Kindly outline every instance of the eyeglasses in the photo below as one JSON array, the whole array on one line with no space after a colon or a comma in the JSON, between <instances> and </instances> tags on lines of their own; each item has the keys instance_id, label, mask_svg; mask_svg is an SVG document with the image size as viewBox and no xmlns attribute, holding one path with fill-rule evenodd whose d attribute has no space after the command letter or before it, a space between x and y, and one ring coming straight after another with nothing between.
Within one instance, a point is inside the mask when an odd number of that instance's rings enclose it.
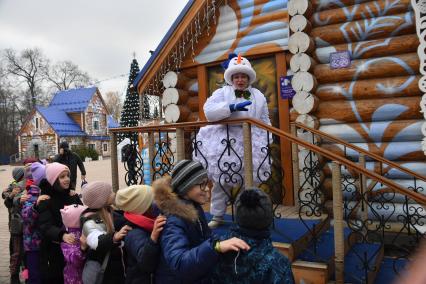
<instances>
[{"instance_id":1,"label":"eyeglasses","mask_svg":"<svg viewBox=\"0 0 426 284\"><path fill-rule=\"evenodd\" d=\"M201 190L203 191L207 191L207 188L208 180L206 180L202 181L200 184L196 184L199 185Z\"/></svg>"}]
</instances>

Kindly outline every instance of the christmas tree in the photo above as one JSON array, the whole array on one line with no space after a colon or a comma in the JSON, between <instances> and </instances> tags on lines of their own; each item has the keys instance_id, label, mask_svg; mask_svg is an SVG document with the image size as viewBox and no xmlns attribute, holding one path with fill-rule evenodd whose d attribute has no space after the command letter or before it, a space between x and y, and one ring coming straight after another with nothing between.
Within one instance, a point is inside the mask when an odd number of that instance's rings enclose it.
<instances>
[{"instance_id":1,"label":"christmas tree","mask_svg":"<svg viewBox=\"0 0 426 284\"><path fill-rule=\"evenodd\" d=\"M140 70L139 69L138 63L136 59L133 59L130 69L130 73L128 81L128 85L124 104L121 115L120 124L121 127L132 127L138 125L139 117L139 96L137 92L137 88L133 86L133 82L137 76Z\"/></svg>"},{"instance_id":2,"label":"christmas tree","mask_svg":"<svg viewBox=\"0 0 426 284\"><path fill-rule=\"evenodd\" d=\"M151 118L150 113L150 109L148 96L145 93L143 96L143 109L142 118L145 119L149 119Z\"/></svg>"}]
</instances>

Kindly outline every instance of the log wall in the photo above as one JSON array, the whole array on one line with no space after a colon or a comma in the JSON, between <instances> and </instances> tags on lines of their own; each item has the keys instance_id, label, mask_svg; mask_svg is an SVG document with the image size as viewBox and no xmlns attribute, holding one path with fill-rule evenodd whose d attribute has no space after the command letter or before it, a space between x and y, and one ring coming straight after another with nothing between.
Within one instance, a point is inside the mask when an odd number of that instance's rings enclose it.
<instances>
[{"instance_id":1,"label":"log wall","mask_svg":"<svg viewBox=\"0 0 426 284\"><path fill-rule=\"evenodd\" d=\"M319 101L319 105L313 115L319 119L320 130L343 139L396 162L404 162L407 167L425 159L421 151L421 128L423 117L420 111L421 92L418 86L420 77L419 70L420 63L417 53L419 42L416 32L414 12L409 0L380 0L374 1L344 0L340 1L326 0L312 0L314 11L310 21L313 29L309 34L313 39L316 47L313 58L317 63L312 71L317 82L315 94ZM349 68L331 69L329 60L331 52L350 51L352 62ZM324 147L341 154L341 148L323 141ZM293 111L291 116L293 120L297 119L297 114ZM353 158L358 159L354 153L349 153Z\"/></svg>"},{"instance_id":2,"label":"log wall","mask_svg":"<svg viewBox=\"0 0 426 284\"><path fill-rule=\"evenodd\" d=\"M240 53L244 56L249 57L253 55L264 54L279 52L287 48L289 35L288 28L289 25L287 1L279 0L261 0L257 1L243 0L238 1L227 1L219 8L218 15L218 19L214 22L209 23L210 28L208 34L202 37L190 51L194 56L188 56L183 63L183 67L186 67L218 61L224 60L230 52Z\"/></svg>"},{"instance_id":3,"label":"log wall","mask_svg":"<svg viewBox=\"0 0 426 284\"><path fill-rule=\"evenodd\" d=\"M190 122L197 121L199 118L198 85L194 84L194 80L196 80L196 73L192 72L192 69L188 69L178 73L176 73L171 71L165 74L164 78L162 79L165 89L163 92L161 99L164 110L164 115L166 122L170 123L181 122Z\"/></svg>"}]
</instances>

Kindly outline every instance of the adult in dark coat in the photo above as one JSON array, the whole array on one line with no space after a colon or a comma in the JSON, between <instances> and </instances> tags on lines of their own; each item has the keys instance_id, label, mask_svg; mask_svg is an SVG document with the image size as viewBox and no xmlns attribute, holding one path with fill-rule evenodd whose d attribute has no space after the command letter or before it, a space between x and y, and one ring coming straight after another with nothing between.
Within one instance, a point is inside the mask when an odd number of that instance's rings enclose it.
<instances>
[{"instance_id":1,"label":"adult in dark coat","mask_svg":"<svg viewBox=\"0 0 426 284\"><path fill-rule=\"evenodd\" d=\"M153 182L155 204L168 219L160 237L161 257L155 276L156 283L196 283L203 284L211 282L210 274L218 260L220 254L231 251L246 250L251 249L243 240L236 238L221 241L212 234L209 228L201 205L208 201L207 174L201 163L187 160L183 160L175 165L170 177L164 177Z\"/></svg>"},{"instance_id":2,"label":"adult in dark coat","mask_svg":"<svg viewBox=\"0 0 426 284\"><path fill-rule=\"evenodd\" d=\"M56 163L46 165L46 178L47 182L40 182L41 193L36 209L39 213L39 217L37 223L43 238L40 245L40 267L42 278L42 283L51 284L63 283L63 279L64 257L60 245L62 241L72 242L73 236L67 233L62 221L60 211L65 205L76 204L82 204L77 194L70 195L70 190L61 184L60 180L63 172L67 171L69 176L69 171L66 166ZM69 185L69 177L68 178Z\"/></svg>"},{"instance_id":3,"label":"adult in dark coat","mask_svg":"<svg viewBox=\"0 0 426 284\"><path fill-rule=\"evenodd\" d=\"M69 149L69 144L65 141L64 141L60 143L59 154L55 157L54 161L65 165L70 169L70 177L71 181L70 190L75 190L76 186L77 172L77 165L79 168L81 173L81 177L82 181L85 180L86 172L84 165L80 157Z\"/></svg>"}]
</instances>

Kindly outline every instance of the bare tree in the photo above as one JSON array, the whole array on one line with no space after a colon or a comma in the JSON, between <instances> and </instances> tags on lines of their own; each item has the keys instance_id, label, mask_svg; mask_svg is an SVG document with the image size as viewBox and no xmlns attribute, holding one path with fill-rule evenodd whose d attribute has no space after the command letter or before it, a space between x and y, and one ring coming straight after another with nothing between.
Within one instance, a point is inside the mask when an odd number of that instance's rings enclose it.
<instances>
[{"instance_id":1,"label":"bare tree","mask_svg":"<svg viewBox=\"0 0 426 284\"><path fill-rule=\"evenodd\" d=\"M45 74L47 81L53 84L54 88L59 91L66 90L73 88L77 88L87 86L91 80L91 79L87 73L79 69L77 65L70 61L60 61L49 68L45 70Z\"/></svg>"},{"instance_id":2,"label":"bare tree","mask_svg":"<svg viewBox=\"0 0 426 284\"><path fill-rule=\"evenodd\" d=\"M4 56L6 63L6 73L13 76L17 79L19 84L23 83L27 85L29 99L27 100L31 102L30 108L34 108L37 103L38 96L40 95L41 89L41 83L44 79L45 70L48 68L48 60L37 47L32 49L25 49L18 55L14 49L5 49Z\"/></svg>"},{"instance_id":3,"label":"bare tree","mask_svg":"<svg viewBox=\"0 0 426 284\"><path fill-rule=\"evenodd\" d=\"M116 121L118 121L120 117L123 105L123 104L120 98L120 93L116 91L109 91L104 95L105 101L108 111L113 117Z\"/></svg>"},{"instance_id":4,"label":"bare tree","mask_svg":"<svg viewBox=\"0 0 426 284\"><path fill-rule=\"evenodd\" d=\"M19 111L18 107L16 103L16 98L10 88L9 82L5 78L5 69L2 61L0 61L0 137L2 137L2 143L0 143L0 164L7 163L11 154L17 152L17 142L16 135L18 128L20 124L19 119Z\"/></svg>"}]
</instances>

